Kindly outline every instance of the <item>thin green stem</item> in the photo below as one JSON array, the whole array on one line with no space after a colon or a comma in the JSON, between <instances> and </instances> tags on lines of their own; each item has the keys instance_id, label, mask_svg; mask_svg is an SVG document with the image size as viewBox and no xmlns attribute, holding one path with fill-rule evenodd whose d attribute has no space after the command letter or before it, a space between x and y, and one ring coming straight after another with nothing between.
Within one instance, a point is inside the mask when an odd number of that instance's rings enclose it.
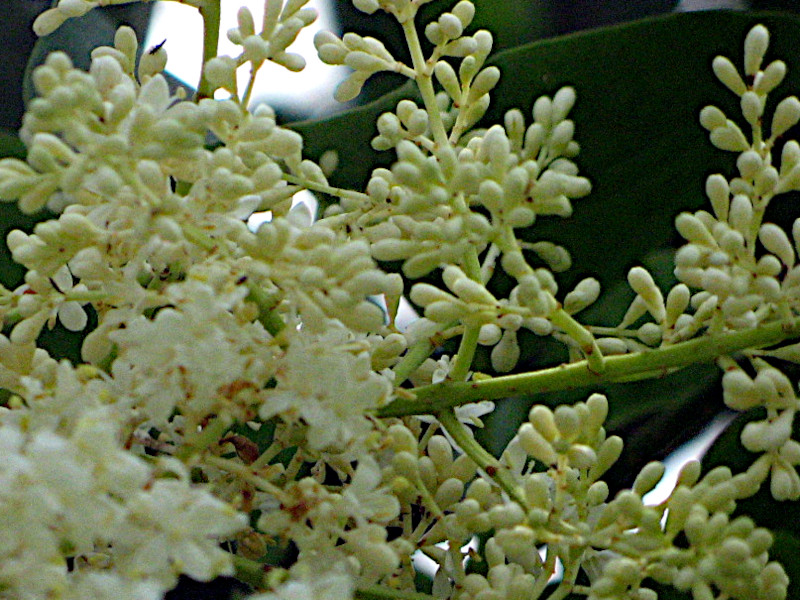
<instances>
[{"instance_id":1,"label":"thin green stem","mask_svg":"<svg viewBox=\"0 0 800 600\"><path fill-rule=\"evenodd\" d=\"M436 100L430 71L424 57L414 19L409 19L401 23L407 44L411 55L413 67L416 74L415 80L419 89L429 117L431 130L436 144L441 150L450 146L449 141Z\"/></svg>"},{"instance_id":2,"label":"thin green stem","mask_svg":"<svg viewBox=\"0 0 800 600\"><path fill-rule=\"evenodd\" d=\"M199 8L203 23L203 41L202 74L195 97L197 101L206 98L210 98L214 95L212 87L205 75L205 63L218 55L218 48L220 31L221 9L221 0L205 0Z\"/></svg>"},{"instance_id":3,"label":"thin green stem","mask_svg":"<svg viewBox=\"0 0 800 600\"><path fill-rule=\"evenodd\" d=\"M465 425L458 420L453 409L446 409L436 414L437 420L464 452L506 492L511 499L525 509L527 506L522 492L513 476L504 465L481 446L470 433Z\"/></svg>"},{"instance_id":4,"label":"thin green stem","mask_svg":"<svg viewBox=\"0 0 800 600\"><path fill-rule=\"evenodd\" d=\"M175 456L185 462L195 455L201 452L213 444L219 441L232 423L232 419L229 416L221 415L211 420L201 431L191 433L187 432L184 443L175 451Z\"/></svg>"},{"instance_id":5,"label":"thin green stem","mask_svg":"<svg viewBox=\"0 0 800 600\"><path fill-rule=\"evenodd\" d=\"M578 343L582 352L586 358L589 369L596 373L600 373L603 371L605 364L604 358L599 348L593 335L581 324L577 321L562 308L559 308L551 314L549 318L554 325L562 329L567 335Z\"/></svg>"},{"instance_id":6,"label":"thin green stem","mask_svg":"<svg viewBox=\"0 0 800 600\"><path fill-rule=\"evenodd\" d=\"M800 337L800 317L788 322L775 322L752 329L703 337L666 347L633 354L605 357L605 367L602 373L593 372L586 360L528 373L506 376L478 381L460 382L449 381L413 389L416 399L398 399L376 411L380 417L434 414L448 408L482 400L489 400L551 392L630 379L635 376L654 377L667 374L670 370L683 368L698 363L712 362L718 357L751 348L768 347L789 339Z\"/></svg>"},{"instance_id":7,"label":"thin green stem","mask_svg":"<svg viewBox=\"0 0 800 600\"><path fill-rule=\"evenodd\" d=\"M249 293L246 299L256 304L258 308L258 320L271 335L276 336L284 329L285 323L278 314L274 310L279 302L278 294L270 294L263 290L260 286L253 284L248 284Z\"/></svg>"},{"instance_id":8,"label":"thin green stem","mask_svg":"<svg viewBox=\"0 0 800 600\"><path fill-rule=\"evenodd\" d=\"M436 600L434 596L418 592L393 589L385 586L375 585L361 587L355 591L355 598L362 600Z\"/></svg>"},{"instance_id":9,"label":"thin green stem","mask_svg":"<svg viewBox=\"0 0 800 600\"><path fill-rule=\"evenodd\" d=\"M251 71L249 79L244 93L241 100L241 105L246 109L249 104L258 71L262 65L260 63L257 67L255 64L251 64Z\"/></svg>"},{"instance_id":10,"label":"thin green stem","mask_svg":"<svg viewBox=\"0 0 800 600\"><path fill-rule=\"evenodd\" d=\"M575 581L576 580L581 562L579 559L571 562L565 567L565 571L562 580L550 596L548 596L548 600L563 600L573 590Z\"/></svg>"},{"instance_id":11,"label":"thin green stem","mask_svg":"<svg viewBox=\"0 0 800 600\"><path fill-rule=\"evenodd\" d=\"M480 329L480 325L466 324L450 376L453 381L465 381L472 364L477 346ZM479 283L483 283L480 262L475 247L470 247L464 258L465 275ZM456 207L461 213L470 212L463 198L459 195L456 199Z\"/></svg>"},{"instance_id":12,"label":"thin green stem","mask_svg":"<svg viewBox=\"0 0 800 600\"><path fill-rule=\"evenodd\" d=\"M530 600L538 600L546 588L549 581L556 569L556 554L552 547L548 546L546 553L546 558L544 566L541 572L538 576L535 582L534 587L530 595Z\"/></svg>"},{"instance_id":13,"label":"thin green stem","mask_svg":"<svg viewBox=\"0 0 800 600\"><path fill-rule=\"evenodd\" d=\"M348 198L360 200L370 200L369 195L352 190L330 186L295 175L284 173L281 178L291 184L300 186L308 190L342 198Z\"/></svg>"},{"instance_id":14,"label":"thin green stem","mask_svg":"<svg viewBox=\"0 0 800 600\"><path fill-rule=\"evenodd\" d=\"M232 560L234 568L234 577L239 580L250 585L257 590L268 588L267 573L270 568L270 565L242 557L243 556L232 555Z\"/></svg>"},{"instance_id":15,"label":"thin green stem","mask_svg":"<svg viewBox=\"0 0 800 600\"><path fill-rule=\"evenodd\" d=\"M449 376L452 381L465 381L473 361L478 341L480 330L480 326L474 325L467 325L464 330L458 351L455 358L454 364Z\"/></svg>"},{"instance_id":16,"label":"thin green stem","mask_svg":"<svg viewBox=\"0 0 800 600\"><path fill-rule=\"evenodd\" d=\"M400 361L392 369L395 375L394 385L398 386L405 382L408 378L431 354L435 348L434 344L429 340L425 339L418 342L410 348Z\"/></svg>"},{"instance_id":17,"label":"thin green stem","mask_svg":"<svg viewBox=\"0 0 800 600\"><path fill-rule=\"evenodd\" d=\"M242 480L252 484L258 489L272 495L282 501L285 497L282 489L256 474L253 467L236 462L233 460L215 456L207 456L203 458L203 463L220 469L237 476Z\"/></svg>"}]
</instances>

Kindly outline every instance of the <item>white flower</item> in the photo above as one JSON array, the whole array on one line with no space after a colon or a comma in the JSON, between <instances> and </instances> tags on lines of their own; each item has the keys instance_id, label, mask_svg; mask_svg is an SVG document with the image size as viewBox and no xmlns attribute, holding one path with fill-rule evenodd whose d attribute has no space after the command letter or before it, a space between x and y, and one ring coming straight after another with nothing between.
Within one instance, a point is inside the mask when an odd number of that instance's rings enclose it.
<instances>
[{"instance_id":1,"label":"white flower","mask_svg":"<svg viewBox=\"0 0 800 600\"><path fill-rule=\"evenodd\" d=\"M227 406L236 397L232 390L241 389L261 390L271 376L269 337L258 323L241 325L230 311L233 298L219 295L207 284L192 279L170 286L166 295L172 306L160 310L152 320L140 316L130 321L127 327L109 333L109 337L118 347L119 354L112 367L113 375L121 390L127 390L139 405L144 407L148 417L157 423L164 423L177 405L184 414L192 414L200 418ZM242 288L239 298L247 291Z\"/></svg>"},{"instance_id":2,"label":"white flower","mask_svg":"<svg viewBox=\"0 0 800 600\"><path fill-rule=\"evenodd\" d=\"M277 414L289 420L302 419L308 424L307 440L310 447L316 449L345 449L352 441L362 439L373 428L365 413L384 405L391 394L391 384L386 378L372 370L370 357L364 345L351 341L345 328L333 328L321 335L315 335L302 329L291 336L289 346L278 368L276 387L265 394L266 400L260 409L260 416L266 420Z\"/></svg>"},{"instance_id":3,"label":"white flower","mask_svg":"<svg viewBox=\"0 0 800 600\"><path fill-rule=\"evenodd\" d=\"M89 599L96 600L162 600L164 588L156 582L149 580L136 580L126 579L113 572L97 572L91 571L85 572L77 571L70 577L70 583L63 600L85 600Z\"/></svg>"},{"instance_id":4,"label":"white flower","mask_svg":"<svg viewBox=\"0 0 800 600\"><path fill-rule=\"evenodd\" d=\"M208 581L219 575L230 575L233 571L231 555L219 548L219 541L230 537L247 526L247 517L202 489L193 487L188 480L188 476L182 465L173 463L170 467L180 478L157 479L150 488L139 492L127 502L125 519L110 533L116 569L124 575L133 578L154 578L169 588L175 584L178 574L186 574L197 580Z\"/></svg>"}]
</instances>

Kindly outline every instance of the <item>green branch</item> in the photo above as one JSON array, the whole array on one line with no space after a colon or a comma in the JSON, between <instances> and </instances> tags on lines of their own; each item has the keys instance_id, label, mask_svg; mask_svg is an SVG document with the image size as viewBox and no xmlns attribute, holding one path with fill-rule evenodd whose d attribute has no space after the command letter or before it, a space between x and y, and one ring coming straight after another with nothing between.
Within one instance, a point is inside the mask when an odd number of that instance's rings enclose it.
<instances>
[{"instance_id":1,"label":"green branch","mask_svg":"<svg viewBox=\"0 0 800 600\"><path fill-rule=\"evenodd\" d=\"M465 425L458 420L453 409L446 409L436 414L437 419L445 430L449 433L461 449L488 475L507 493L509 497L521 507L527 510L528 506L525 500L523 492L519 487L517 481L508 469L496 458L489 453L471 434Z\"/></svg>"},{"instance_id":2,"label":"green branch","mask_svg":"<svg viewBox=\"0 0 800 600\"><path fill-rule=\"evenodd\" d=\"M445 409L473 402L558 391L599 384L657 377L665 375L672 370L686 367L694 364L711 362L718 357L746 349L768 347L792 338L800 337L800 317L789 322L776 322L753 329L704 337L661 348L634 354L604 357L605 367L602 373L593 372L585 360L533 372L500 377L478 381L458 382L446 382L420 387L414 390L415 400L398 399L376 411L379 417L395 417L420 414L435 414Z\"/></svg>"},{"instance_id":3,"label":"green branch","mask_svg":"<svg viewBox=\"0 0 800 600\"><path fill-rule=\"evenodd\" d=\"M213 90L205 75L205 71L204 67L207 62L217 56L220 31L221 9L221 0L205 0L199 8L200 14L203 20L203 59L201 74L201 79L199 83L195 98L198 101L205 98L209 98L213 97Z\"/></svg>"}]
</instances>

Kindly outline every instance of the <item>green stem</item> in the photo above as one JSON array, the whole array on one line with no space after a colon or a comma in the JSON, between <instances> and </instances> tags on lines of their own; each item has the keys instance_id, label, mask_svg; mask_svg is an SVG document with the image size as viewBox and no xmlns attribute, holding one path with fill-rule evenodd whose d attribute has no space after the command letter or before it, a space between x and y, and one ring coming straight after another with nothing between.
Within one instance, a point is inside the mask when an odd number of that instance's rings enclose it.
<instances>
[{"instance_id":1,"label":"green stem","mask_svg":"<svg viewBox=\"0 0 800 600\"><path fill-rule=\"evenodd\" d=\"M474 325L466 325L455 359L453 367L448 377L453 381L457 381L462 382L466 380L470 368L472 364L477 346L480 330L480 326Z\"/></svg>"},{"instance_id":2,"label":"green stem","mask_svg":"<svg viewBox=\"0 0 800 600\"><path fill-rule=\"evenodd\" d=\"M203 20L203 51L202 74L195 97L196 101L206 98L213 98L213 90L211 85L206 78L204 66L208 61L217 56L220 32L221 0L205 0L199 8L200 14Z\"/></svg>"},{"instance_id":3,"label":"green stem","mask_svg":"<svg viewBox=\"0 0 800 600\"><path fill-rule=\"evenodd\" d=\"M562 329L567 335L578 343L587 361L588 368L597 374L603 371L605 364L604 358L599 348L593 335L582 325L577 321L562 308L560 308L551 314L549 318L554 325Z\"/></svg>"},{"instance_id":4,"label":"green stem","mask_svg":"<svg viewBox=\"0 0 800 600\"><path fill-rule=\"evenodd\" d=\"M248 107L254 86L257 73L263 63L262 63L257 66L251 62L251 71L247 86L241 100L241 106L245 109Z\"/></svg>"},{"instance_id":5,"label":"green stem","mask_svg":"<svg viewBox=\"0 0 800 600\"><path fill-rule=\"evenodd\" d=\"M232 418L221 415L211 420L200 432L187 432L184 443L175 452L176 457L185 462L211 445L219 441L222 436L232 423Z\"/></svg>"},{"instance_id":6,"label":"green stem","mask_svg":"<svg viewBox=\"0 0 800 600\"><path fill-rule=\"evenodd\" d=\"M466 324L450 376L453 381L465 381L472 364L477 346L480 329L480 325ZM470 247L464 259L465 274L471 279L479 283L483 283L480 262L475 247ZM460 194L456 199L456 207L458 211L464 213L469 211L463 198Z\"/></svg>"},{"instance_id":7,"label":"green stem","mask_svg":"<svg viewBox=\"0 0 800 600\"><path fill-rule=\"evenodd\" d=\"M414 591L410 591L398 590L383 586L377 585L366 586L355 591L355 598L362 600L436 600L434 596Z\"/></svg>"},{"instance_id":8,"label":"green stem","mask_svg":"<svg viewBox=\"0 0 800 600\"><path fill-rule=\"evenodd\" d=\"M401 23L405 37L411 56L412 62L416 75L415 80L422 96L425 107L430 119L430 127L436 144L441 149L449 147L449 141L436 100L431 76L423 54L414 19L408 19Z\"/></svg>"},{"instance_id":9,"label":"green stem","mask_svg":"<svg viewBox=\"0 0 800 600\"><path fill-rule=\"evenodd\" d=\"M257 590L262 590L268 587L268 584L266 576L269 569L270 565L232 554L232 560L234 568L234 577L240 581L248 584Z\"/></svg>"},{"instance_id":10,"label":"green stem","mask_svg":"<svg viewBox=\"0 0 800 600\"><path fill-rule=\"evenodd\" d=\"M528 508L522 491L518 486L517 481L504 465L481 446L470 433L465 425L458 420L453 409L446 409L436 414L437 419L444 428L463 451L507 493L510 498L524 509Z\"/></svg>"},{"instance_id":11,"label":"green stem","mask_svg":"<svg viewBox=\"0 0 800 600\"><path fill-rule=\"evenodd\" d=\"M278 294L269 294L256 284L248 284L249 293L246 299L257 304L259 312L257 319L271 335L276 336L284 329L285 323L278 314L274 310L279 302Z\"/></svg>"},{"instance_id":12,"label":"green stem","mask_svg":"<svg viewBox=\"0 0 800 600\"><path fill-rule=\"evenodd\" d=\"M800 336L800 317L788 322L775 322L753 329L703 337L666 347L633 354L604 357L605 367L602 373L593 372L586 360L528 373L500 377L478 381L460 382L447 381L414 389L416 400L398 399L378 410L378 417L394 417L421 414L434 414L445 409L473 402L544 393L625 380L637 375L652 377L698 363L712 362L718 357L746 349L767 347Z\"/></svg>"},{"instance_id":13,"label":"green stem","mask_svg":"<svg viewBox=\"0 0 800 600\"><path fill-rule=\"evenodd\" d=\"M545 563L542 570L537 577L530 598L532 600L537 600L542 595L555 571L557 555L552 546L548 546Z\"/></svg>"},{"instance_id":14,"label":"green stem","mask_svg":"<svg viewBox=\"0 0 800 600\"><path fill-rule=\"evenodd\" d=\"M435 348L434 344L427 340L422 340L412 346L399 362L395 365L393 369L395 376L394 385L399 386L408 379L409 376L428 358Z\"/></svg>"},{"instance_id":15,"label":"green stem","mask_svg":"<svg viewBox=\"0 0 800 600\"><path fill-rule=\"evenodd\" d=\"M281 178L289 183L305 188L305 189L341 198L349 198L359 200L370 200L368 195L357 191L339 188L312 181L305 178L290 174L284 173Z\"/></svg>"}]
</instances>

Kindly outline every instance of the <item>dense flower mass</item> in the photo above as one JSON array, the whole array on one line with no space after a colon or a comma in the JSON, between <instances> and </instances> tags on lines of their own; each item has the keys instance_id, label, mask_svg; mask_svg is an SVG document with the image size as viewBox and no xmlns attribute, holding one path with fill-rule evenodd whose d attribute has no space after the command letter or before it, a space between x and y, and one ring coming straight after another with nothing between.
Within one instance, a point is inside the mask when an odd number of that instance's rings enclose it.
<instances>
[{"instance_id":1,"label":"dense flower mass","mask_svg":"<svg viewBox=\"0 0 800 600\"><path fill-rule=\"evenodd\" d=\"M10 231L6 245L27 274L17 289L0 288L0 581L0 599L159 599L184 575L200 581L233 574L256 588L258 600L419 597L415 559L423 555L437 563L432 596L451 600L560 599L573 592L595 600L655 600L652 581L691 593L694 599L783 600L789 579L769 553L773 534L734 510L766 484L776 501L800 500L800 445L791 435L800 402L785 362L800 362L800 344L772 347L795 335L800 307L800 218L788 233L764 217L773 197L800 188L800 145L783 137L800 121L800 100L767 101L787 73L781 60L763 66L769 39L765 26L755 26L745 40L744 77L726 57L714 59L713 73L737 96L749 134L716 107L704 107L699 119L717 148L737 153L738 176L710 175L705 189L712 209L678 215L675 227L687 243L675 254L676 285L664 294L648 270L636 265L627 275L635 300L616 327L584 325L575 316L600 298L600 282L588 276L563 295L556 276L572 266L568 250L548 240L525 241L520 234L545 216L567 218L592 187L577 166L572 86L534 100L529 118L515 108L499 123L478 129L501 71L486 63L494 40L486 30L467 34L476 6L464 0L424 25L426 57L416 22L423 0L353 0L361 12L389 12L403 29L412 62L399 61L380 40L355 34L318 33L315 45L322 61L351 68L335 96L349 101L375 72L392 71L415 81L420 93L377 118L373 149L395 153L392 165L373 169L362 191L331 186L328 167L303 157L303 137L278 123L271 107L248 108L254 76L266 61L299 71L306 61L288 48L316 15L305 0L266 0L260 23L243 7L228 35L239 55L207 59L197 99L168 88L163 47L141 54L132 29L119 28L113 46L95 49L88 73L77 69L64 53L53 53L32 74L35 91L22 127L27 159L0 159L0 197L32 215L50 210L31 231ZM714 358L723 370L724 402L735 411L759 411L740 433L743 448L758 455L744 473L687 463L667 499L653 506L644 500L664 476L664 464L650 462L630 487L613 496L603 478L621 456L624 441L606 430L610 400L596 392L580 403L533 407L497 459L480 445L473 431L501 397L664 374L671 369ZM476 346L491 347L485 362L497 375L517 369L528 332L563 344L569 363L531 373L496 378L476 371ZM36 344L42 332L59 324L82 335L81 364L57 360ZM60 0L35 21L40 36L98 6L122 4L123 0ZM292 198L303 189L335 199L318 216ZM406 328L397 319L404 295L423 315ZM250 83L239 91L236 71L249 66ZM267 210L271 217L251 231L248 219ZM207 3L181 0L200 9L209 26ZM490 281L502 271L507 288Z\"/></svg>"}]
</instances>

